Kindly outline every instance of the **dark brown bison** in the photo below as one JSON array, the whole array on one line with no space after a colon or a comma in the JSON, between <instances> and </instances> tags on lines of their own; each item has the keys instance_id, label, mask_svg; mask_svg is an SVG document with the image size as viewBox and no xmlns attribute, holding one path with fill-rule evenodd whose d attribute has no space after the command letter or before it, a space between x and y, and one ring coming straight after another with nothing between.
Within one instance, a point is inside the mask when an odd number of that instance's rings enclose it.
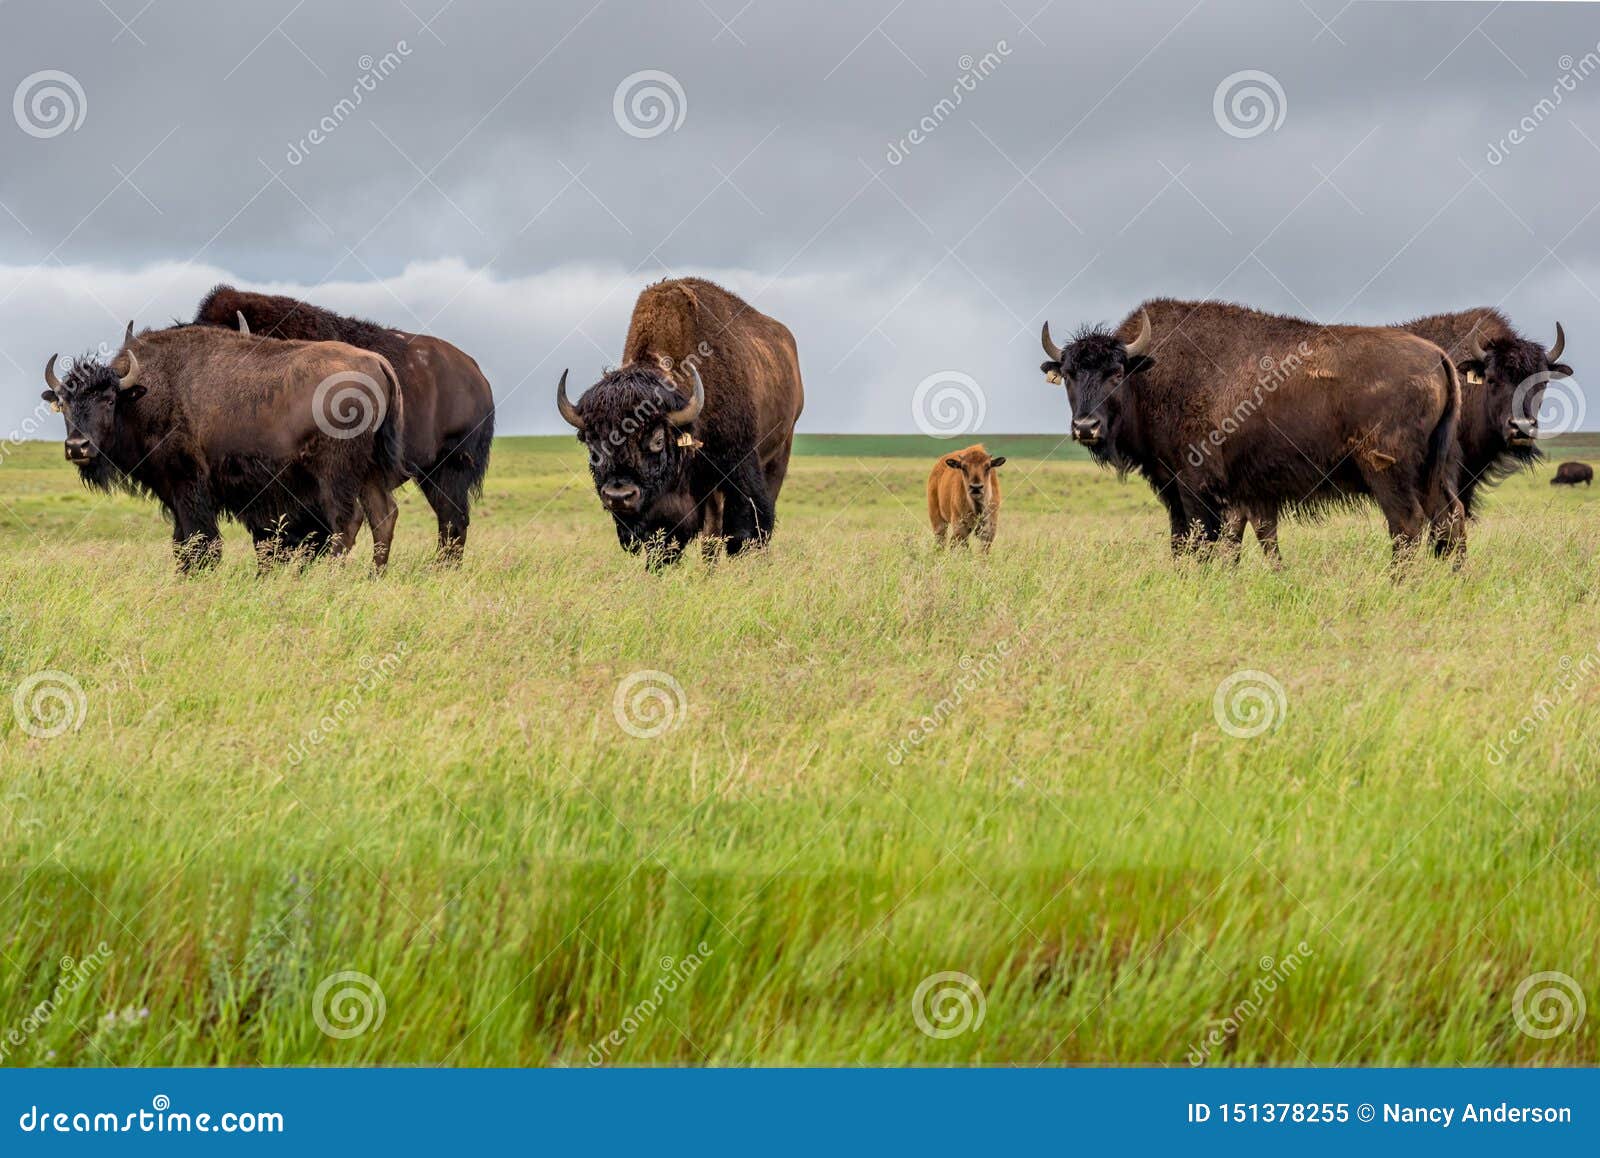
<instances>
[{"instance_id":1,"label":"dark brown bison","mask_svg":"<svg viewBox=\"0 0 1600 1158\"><path fill-rule=\"evenodd\" d=\"M1043 330L1047 378L1065 382L1072 413L1072 436L1103 464L1144 475L1168 510L1174 552L1220 540L1229 510L1314 509L1369 494L1382 510L1397 554L1411 548L1427 530L1441 554L1462 546L1462 511L1455 493L1455 429L1461 396L1457 372L1439 346L1415 336L1384 328L1318 325L1224 303L1157 300L1146 302L1113 331L1085 328L1063 349Z\"/></svg>"},{"instance_id":2,"label":"dark brown bison","mask_svg":"<svg viewBox=\"0 0 1600 1158\"><path fill-rule=\"evenodd\" d=\"M46 364L44 398L65 413L67 459L91 488L149 494L160 502L173 520L173 541L180 569L212 563L220 554L219 517L230 516L247 526L264 557L274 543L315 552L342 549L339 534L360 501L385 514L375 526L375 560L382 567L394 527L394 505L388 491L403 474L404 406L395 371L382 356L341 343L262 341L211 328L180 326L133 336L131 323L123 348L106 364L92 358L77 359L63 380L56 375L56 355Z\"/></svg>"},{"instance_id":3,"label":"dark brown bison","mask_svg":"<svg viewBox=\"0 0 1600 1158\"><path fill-rule=\"evenodd\" d=\"M1444 349L1461 372L1462 408L1457 424L1457 493L1469 518L1475 514L1475 503L1481 486L1492 486L1519 469L1529 469L1543 457L1537 446L1538 420L1546 382L1572 375L1571 367L1560 361L1565 347L1564 331L1557 321L1555 343L1548 349L1516 332L1504 315L1492 307L1419 317L1399 328L1430 341ZM1273 509L1231 514L1228 535L1236 544L1247 521L1255 527L1257 538L1269 559L1278 561L1277 514Z\"/></svg>"},{"instance_id":4,"label":"dark brown bison","mask_svg":"<svg viewBox=\"0 0 1600 1158\"><path fill-rule=\"evenodd\" d=\"M1573 461L1560 463L1551 481L1551 485L1592 485L1593 473L1593 468L1589 464Z\"/></svg>"},{"instance_id":5,"label":"dark brown bison","mask_svg":"<svg viewBox=\"0 0 1600 1158\"><path fill-rule=\"evenodd\" d=\"M290 297L252 293L221 285L212 290L198 307L195 323L232 329L241 325L257 335L290 340L344 342L384 356L396 369L406 398L405 455L410 474L437 515L440 559L452 562L460 560L468 531L472 499L480 497L494 431L494 402L489 384L472 357L442 339L383 327L368 321L346 317ZM352 537L359 528L360 515L345 532Z\"/></svg>"},{"instance_id":6,"label":"dark brown bison","mask_svg":"<svg viewBox=\"0 0 1600 1158\"><path fill-rule=\"evenodd\" d=\"M695 536L724 537L730 554L764 543L772 533L776 501L787 471L795 426L804 402L796 345L789 329L721 287L696 277L661 281L643 290L635 305L620 367L607 373L574 404L567 398L565 370L556 391L558 409L588 449L591 473L603 506L612 515L621 545L634 553L646 548L651 565L675 561Z\"/></svg>"}]
</instances>

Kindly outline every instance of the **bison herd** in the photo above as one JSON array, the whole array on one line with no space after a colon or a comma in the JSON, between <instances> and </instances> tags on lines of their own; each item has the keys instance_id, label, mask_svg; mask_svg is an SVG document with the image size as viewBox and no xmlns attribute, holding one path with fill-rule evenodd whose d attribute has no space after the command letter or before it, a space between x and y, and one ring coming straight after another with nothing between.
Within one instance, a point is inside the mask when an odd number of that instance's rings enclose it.
<instances>
[{"instance_id":1,"label":"bison herd","mask_svg":"<svg viewBox=\"0 0 1600 1158\"><path fill-rule=\"evenodd\" d=\"M1247 524L1276 563L1278 516L1371 499L1383 514L1397 556L1428 542L1439 556L1460 557L1478 490L1537 460L1537 418L1545 382L1570 375L1560 323L1549 349L1520 334L1493 308L1427 316L1397 327L1325 326L1224 303L1150 299L1114 329L1086 326L1058 346L1044 325L1045 380L1066 387L1073 438L1104 466L1144 476L1166 510L1175 555L1238 546ZM111 359L79 358L61 378L49 358L44 396L67 420L66 456L89 486L148 494L167 510L180 569L210 564L220 555L219 518L232 516L251 532L260 561L347 551L365 520L380 570L388 559L398 509L391 492L414 480L437 516L439 559L459 562L487 468L494 425L493 393L475 361L448 342L338 315L305 302L218 286L200 304L193 321L135 333L132 322ZM769 539L804 399L796 343L786 327L710 281L690 277L659 282L640 293L625 339L623 361L572 401L564 370L555 393L558 411L586 447L594 486L623 546L657 567L676 561L693 540L738 554ZM977 445L938 459L926 484L930 522L940 544L993 543L1001 501L998 457ZM1588 465L1563 463L1553 483L1590 482Z\"/></svg>"}]
</instances>

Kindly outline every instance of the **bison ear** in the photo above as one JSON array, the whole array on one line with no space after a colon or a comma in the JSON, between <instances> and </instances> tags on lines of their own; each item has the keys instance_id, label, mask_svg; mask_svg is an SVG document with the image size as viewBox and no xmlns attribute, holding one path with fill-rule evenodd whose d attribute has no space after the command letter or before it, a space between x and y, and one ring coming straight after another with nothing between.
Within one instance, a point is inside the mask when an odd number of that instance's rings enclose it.
<instances>
[{"instance_id":1,"label":"bison ear","mask_svg":"<svg viewBox=\"0 0 1600 1158\"><path fill-rule=\"evenodd\" d=\"M1125 374L1131 375L1146 372L1155 365L1155 359L1147 355L1137 354L1127 359L1125 366Z\"/></svg>"},{"instance_id":2,"label":"bison ear","mask_svg":"<svg viewBox=\"0 0 1600 1158\"><path fill-rule=\"evenodd\" d=\"M992 459L990 463L991 468L996 469L1004 465L1007 460L1005 456L997 456Z\"/></svg>"},{"instance_id":3,"label":"bison ear","mask_svg":"<svg viewBox=\"0 0 1600 1158\"><path fill-rule=\"evenodd\" d=\"M962 466L961 461L954 457L947 457L944 461L945 465L950 468L959 470Z\"/></svg>"},{"instance_id":4,"label":"bison ear","mask_svg":"<svg viewBox=\"0 0 1600 1158\"><path fill-rule=\"evenodd\" d=\"M56 392L51 389L46 389L41 394L41 398L59 409L59 398Z\"/></svg>"},{"instance_id":5,"label":"bison ear","mask_svg":"<svg viewBox=\"0 0 1600 1158\"><path fill-rule=\"evenodd\" d=\"M1573 375L1574 371L1570 366L1564 363L1558 362L1550 365L1549 369L1551 373L1563 377L1569 377Z\"/></svg>"}]
</instances>

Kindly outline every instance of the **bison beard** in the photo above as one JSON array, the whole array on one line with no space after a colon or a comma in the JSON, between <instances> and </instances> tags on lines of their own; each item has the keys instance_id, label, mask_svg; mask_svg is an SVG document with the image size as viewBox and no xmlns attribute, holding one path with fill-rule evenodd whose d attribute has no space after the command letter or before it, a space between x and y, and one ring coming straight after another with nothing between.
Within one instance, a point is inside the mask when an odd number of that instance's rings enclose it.
<instances>
[{"instance_id":1,"label":"bison beard","mask_svg":"<svg viewBox=\"0 0 1600 1158\"><path fill-rule=\"evenodd\" d=\"M597 493L614 521L620 543L629 551L645 550L651 567L674 561L697 535L724 539L730 555L766 543L773 530L776 502L786 471L803 396L795 344L788 329L713 283L688 277L646 287L636 303L624 348L624 363L589 389L575 405L567 398L565 372L556 392L559 411L587 448Z\"/></svg>"},{"instance_id":2,"label":"bison beard","mask_svg":"<svg viewBox=\"0 0 1600 1158\"><path fill-rule=\"evenodd\" d=\"M1461 508L1455 494L1455 424L1460 405L1460 381L1442 350L1420 338L1376 327L1327 327L1220 303L1147 302L1113 333L1092 329L1080 332L1064 350L1055 346L1045 329L1046 374L1064 378L1073 410L1073 434L1100 462L1145 476L1167 509L1175 554L1221 539L1227 510L1319 509L1369 494L1384 512L1397 555L1419 541L1426 527L1441 554L1461 548Z\"/></svg>"},{"instance_id":3,"label":"bison beard","mask_svg":"<svg viewBox=\"0 0 1600 1158\"><path fill-rule=\"evenodd\" d=\"M64 409L68 430L67 452L87 486L146 494L160 501L173 521L173 545L181 569L212 563L220 555L219 517L232 516L248 527L258 547L342 551L349 544L338 537L360 504L371 503L385 524L376 528L375 561L383 566L394 520L387 484L403 470L403 402L392 366L380 356L342 344L263 341L207 328L182 326L130 338L109 366L88 358L78 360L64 381L54 375L55 358L46 369L46 398ZM320 426L312 403L319 385L339 375L352 376L380 391L369 414L383 417L349 437L335 437Z\"/></svg>"},{"instance_id":4,"label":"bison beard","mask_svg":"<svg viewBox=\"0 0 1600 1158\"><path fill-rule=\"evenodd\" d=\"M303 341L338 341L372 351L388 359L399 376L409 413L404 436L407 470L437 515L440 559L458 563L464 549L473 500L481 497L494 429L494 402L489 384L472 358L442 339L395 330L368 321L346 317L290 297L249 292L220 284L201 302L194 323L233 330L241 320L257 335Z\"/></svg>"}]
</instances>

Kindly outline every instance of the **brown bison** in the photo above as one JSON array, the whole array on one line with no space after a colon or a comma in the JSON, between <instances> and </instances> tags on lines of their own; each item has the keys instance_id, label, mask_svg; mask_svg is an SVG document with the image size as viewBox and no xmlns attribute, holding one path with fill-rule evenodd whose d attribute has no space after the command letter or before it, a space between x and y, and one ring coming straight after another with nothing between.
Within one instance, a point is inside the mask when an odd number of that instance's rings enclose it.
<instances>
[{"instance_id":1,"label":"brown bison","mask_svg":"<svg viewBox=\"0 0 1600 1158\"><path fill-rule=\"evenodd\" d=\"M125 343L109 364L82 357L59 379L54 354L46 365L43 398L65 413L67 432L64 452L89 487L148 494L159 501L171 517L179 569L208 565L220 556L219 517L230 516L245 524L262 553L275 543L312 552L342 549L338 535L360 501L385 514L375 524L375 561L382 567L394 527L394 505L388 491L403 474L403 403L394 367L377 354L340 343L260 341L212 328L181 326L133 336L131 322Z\"/></svg>"},{"instance_id":2,"label":"brown bison","mask_svg":"<svg viewBox=\"0 0 1600 1158\"><path fill-rule=\"evenodd\" d=\"M246 292L220 284L201 301L194 324L230 328L240 327L264 337L304 341L337 341L367 349L388 359L398 374L406 398L405 455L409 472L437 516L440 559L457 563L465 546L472 500L481 495L494 429L494 402L489 384L474 359L442 339L383 327L372 322L346 317L290 297ZM360 514L344 532L352 538L360 526Z\"/></svg>"},{"instance_id":3,"label":"brown bison","mask_svg":"<svg viewBox=\"0 0 1600 1158\"><path fill-rule=\"evenodd\" d=\"M1456 365L1461 376L1462 408L1457 424L1457 493L1469 518L1475 514L1475 502L1481 486L1492 486L1518 469L1531 469L1542 456L1537 447L1538 417L1546 382L1572 375L1572 368L1560 361L1565 347L1564 331L1557 321L1555 343L1548 349L1518 333L1497 309L1481 308L1421 317L1398 327L1442 347ZM1246 521L1255 526L1257 538L1269 559L1278 561L1277 512L1273 509L1231 514L1228 535L1237 544Z\"/></svg>"},{"instance_id":4,"label":"brown bison","mask_svg":"<svg viewBox=\"0 0 1600 1158\"><path fill-rule=\"evenodd\" d=\"M1593 468L1589 464L1573 461L1560 463L1554 476L1551 480L1551 485L1592 485L1593 473Z\"/></svg>"},{"instance_id":5,"label":"brown bison","mask_svg":"<svg viewBox=\"0 0 1600 1158\"><path fill-rule=\"evenodd\" d=\"M789 329L719 286L696 277L661 281L643 290L635 305L620 367L607 373L574 404L567 398L565 370L556 390L558 410L587 448L591 473L601 502L613 518L620 543L631 552L645 550L651 566L675 561L695 536L724 537L730 555L766 541L772 533L776 501L787 471L795 427L804 402L796 345Z\"/></svg>"},{"instance_id":6,"label":"brown bison","mask_svg":"<svg viewBox=\"0 0 1600 1158\"><path fill-rule=\"evenodd\" d=\"M1462 545L1462 508L1455 494L1455 429L1462 398L1457 372L1441 348L1413 335L1379 327L1321 326L1228 304L1157 299L1144 303L1114 331L1085 328L1063 349L1052 341L1047 323L1042 334L1047 378L1065 383L1072 414L1072 436L1103 464L1143 474L1167 509L1174 553L1220 540L1229 510L1311 509L1370 495L1382 510L1397 554L1411 548L1427 531L1442 554Z\"/></svg>"},{"instance_id":7,"label":"brown bison","mask_svg":"<svg viewBox=\"0 0 1600 1158\"><path fill-rule=\"evenodd\" d=\"M965 545L970 535L976 532L985 552L990 548L997 529L1001 499L1001 484L997 469L1007 461L1004 456L991 457L981 443L941 459L935 463L927 483L928 512L933 531L940 545Z\"/></svg>"}]
</instances>

